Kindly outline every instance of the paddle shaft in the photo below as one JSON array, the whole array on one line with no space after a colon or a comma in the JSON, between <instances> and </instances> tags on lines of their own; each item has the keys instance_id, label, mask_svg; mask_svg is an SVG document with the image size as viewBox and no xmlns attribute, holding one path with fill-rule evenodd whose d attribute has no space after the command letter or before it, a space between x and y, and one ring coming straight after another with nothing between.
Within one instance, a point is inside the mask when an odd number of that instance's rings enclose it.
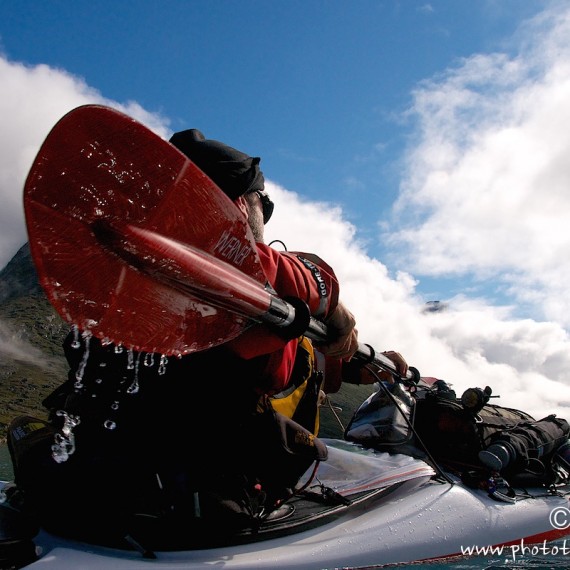
<instances>
[{"instance_id":1,"label":"paddle shaft","mask_svg":"<svg viewBox=\"0 0 570 570\"><path fill-rule=\"evenodd\" d=\"M264 323L281 332L285 337L292 338L304 334L318 344L329 340L329 333L326 325L310 316L307 305L298 299L282 299L236 267L190 245L181 243L153 231L128 224L93 224L92 228L100 243L129 264L180 291L189 293L216 306L233 312L259 323ZM364 363L371 363L400 378L393 362L382 354L376 352L370 345L359 343L354 357ZM405 379L415 380L415 373L409 371Z\"/></svg>"}]
</instances>

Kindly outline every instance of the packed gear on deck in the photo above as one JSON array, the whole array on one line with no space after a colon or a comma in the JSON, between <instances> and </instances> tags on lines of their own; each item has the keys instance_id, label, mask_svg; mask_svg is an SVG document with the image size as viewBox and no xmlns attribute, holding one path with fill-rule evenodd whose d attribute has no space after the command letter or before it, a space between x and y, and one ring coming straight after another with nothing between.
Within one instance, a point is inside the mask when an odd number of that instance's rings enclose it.
<instances>
[{"instance_id":1,"label":"packed gear on deck","mask_svg":"<svg viewBox=\"0 0 570 570\"><path fill-rule=\"evenodd\" d=\"M556 485L570 480L570 466L560 458L559 450L567 443L570 436L570 426L566 420L553 415L537 420L526 412L489 403L492 392L491 388L470 388L459 398L445 381L430 378L407 390L398 384L384 384L362 404L353 416L345 431L346 439L360 443L367 447L397 453L405 453L424 459L433 460L445 468L462 475L466 481L478 485L490 476L503 477L512 485Z\"/></svg>"}]
</instances>

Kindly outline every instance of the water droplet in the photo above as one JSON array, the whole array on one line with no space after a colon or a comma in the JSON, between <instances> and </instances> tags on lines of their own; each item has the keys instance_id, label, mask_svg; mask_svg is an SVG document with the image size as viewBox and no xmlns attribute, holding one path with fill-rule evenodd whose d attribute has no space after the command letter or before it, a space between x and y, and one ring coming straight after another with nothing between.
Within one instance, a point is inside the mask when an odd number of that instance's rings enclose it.
<instances>
[{"instance_id":1,"label":"water droplet","mask_svg":"<svg viewBox=\"0 0 570 570\"><path fill-rule=\"evenodd\" d=\"M89 352L91 335L90 333L83 333L83 337L85 341L85 347L82 359L79 365L75 375L76 381L75 387L78 389L82 388L82 380L89 356Z\"/></svg>"},{"instance_id":2,"label":"water droplet","mask_svg":"<svg viewBox=\"0 0 570 570\"><path fill-rule=\"evenodd\" d=\"M73 337L73 339L71 343L71 347L75 349L78 349L81 345L80 341L79 340L79 329L76 325L72 325Z\"/></svg>"},{"instance_id":3,"label":"water droplet","mask_svg":"<svg viewBox=\"0 0 570 570\"><path fill-rule=\"evenodd\" d=\"M65 462L75 451L75 437L72 429L81 422L79 416L68 414L63 410L57 410L56 415L64 418L64 423L61 432L56 432L54 439L54 443L52 446L52 456L55 461L59 463Z\"/></svg>"},{"instance_id":4,"label":"water droplet","mask_svg":"<svg viewBox=\"0 0 570 570\"><path fill-rule=\"evenodd\" d=\"M66 461L69 457L68 453L65 450L65 449L60 446L54 443L51 447L53 460L54 459L57 463L62 463Z\"/></svg>"},{"instance_id":5,"label":"water droplet","mask_svg":"<svg viewBox=\"0 0 570 570\"><path fill-rule=\"evenodd\" d=\"M129 349L128 352L127 369L134 369L134 351L131 349Z\"/></svg>"},{"instance_id":6,"label":"water droplet","mask_svg":"<svg viewBox=\"0 0 570 570\"><path fill-rule=\"evenodd\" d=\"M158 370L158 374L163 376L166 372L166 368L168 361L168 360L167 356L163 354L160 358L160 361Z\"/></svg>"},{"instance_id":7,"label":"water droplet","mask_svg":"<svg viewBox=\"0 0 570 570\"><path fill-rule=\"evenodd\" d=\"M103 424L104 427L109 430L113 430L116 429L117 426L115 422L111 420L105 420L105 421Z\"/></svg>"}]
</instances>

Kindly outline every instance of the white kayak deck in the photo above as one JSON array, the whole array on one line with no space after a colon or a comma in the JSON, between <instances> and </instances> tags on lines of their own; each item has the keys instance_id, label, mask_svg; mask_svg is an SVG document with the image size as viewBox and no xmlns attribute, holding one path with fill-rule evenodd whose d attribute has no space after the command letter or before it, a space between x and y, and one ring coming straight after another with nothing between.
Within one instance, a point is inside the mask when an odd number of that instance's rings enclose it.
<instances>
[{"instance_id":1,"label":"white kayak deck","mask_svg":"<svg viewBox=\"0 0 570 570\"><path fill-rule=\"evenodd\" d=\"M169 552L157 552L154 560L145 559L137 552L111 549L63 539L42 532L33 540L41 550L40 559L27 567L39 570L103 569L116 570L195 570L230 569L305 570L348 567L359 568L453 556L460 554L463 547L496 545L524 540L526 544L559 538L564 534L553 529L549 517L555 507L568 507L568 497L548 494L545 489L532 489L531 498L520 497L514 504L494 501L485 491L468 489L458 480L453 485L432 480L433 469L422 461L403 455L394 455L363 450L353 443L337 440L325 440L329 448L329 459L321 464L317 475L320 482L347 496L369 489L386 488L376 499L349 510L338 518L302 532L255 542L218 548Z\"/></svg>"}]
</instances>

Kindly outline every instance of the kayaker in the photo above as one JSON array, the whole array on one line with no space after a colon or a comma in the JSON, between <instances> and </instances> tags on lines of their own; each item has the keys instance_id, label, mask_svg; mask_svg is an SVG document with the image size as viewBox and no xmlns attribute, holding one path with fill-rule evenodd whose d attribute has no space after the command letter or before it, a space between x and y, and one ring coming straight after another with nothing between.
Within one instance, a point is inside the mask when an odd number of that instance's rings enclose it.
<instances>
[{"instance_id":1,"label":"kayaker","mask_svg":"<svg viewBox=\"0 0 570 570\"><path fill-rule=\"evenodd\" d=\"M157 537L157 532L146 530L150 520L156 525L182 523L185 537L234 530L262 518L290 495L291 489L310 465L327 453L317 439L319 394L338 389L344 363L349 361L359 346L354 316L339 299L339 284L332 268L314 254L280 251L264 244L264 227L273 214L273 203L265 189L259 160L217 141L208 139L196 128L175 133L169 141L211 178L243 214L255 237L260 261L270 286L283 298L296 297L308 305L311 315L325 322L331 337L317 349L326 357L330 373L324 376L311 341L303 336L288 341L262 324L252 326L236 339L210 349L179 358L129 351L73 329L63 345L70 366L69 379L43 402L50 412L49 424L27 417L16 418L8 431L17 485L24 490L27 503L51 531L108 542L138 535ZM371 383L377 380L368 370L351 367L348 382ZM384 352L404 377L408 369L405 359L395 351Z\"/></svg>"}]
</instances>

